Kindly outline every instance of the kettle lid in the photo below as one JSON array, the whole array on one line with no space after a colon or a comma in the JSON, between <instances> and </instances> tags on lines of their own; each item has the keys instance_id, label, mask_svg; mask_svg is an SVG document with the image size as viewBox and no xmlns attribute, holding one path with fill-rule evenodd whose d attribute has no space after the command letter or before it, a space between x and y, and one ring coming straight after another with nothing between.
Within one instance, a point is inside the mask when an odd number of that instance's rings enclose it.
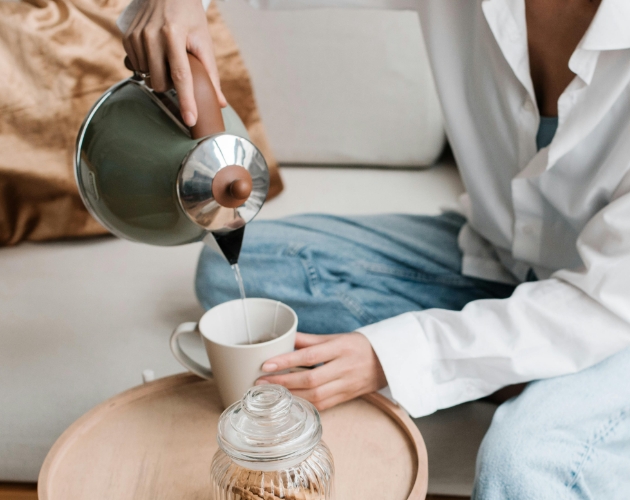
<instances>
[{"instance_id":1,"label":"kettle lid","mask_svg":"<svg viewBox=\"0 0 630 500\"><path fill-rule=\"evenodd\" d=\"M184 212L193 222L206 230L217 233L225 232L240 228L254 218L264 203L269 187L269 172L265 159L259 150L247 139L235 135L223 133L211 136L201 140L183 160L177 179L177 192L180 204Z\"/></svg>"}]
</instances>

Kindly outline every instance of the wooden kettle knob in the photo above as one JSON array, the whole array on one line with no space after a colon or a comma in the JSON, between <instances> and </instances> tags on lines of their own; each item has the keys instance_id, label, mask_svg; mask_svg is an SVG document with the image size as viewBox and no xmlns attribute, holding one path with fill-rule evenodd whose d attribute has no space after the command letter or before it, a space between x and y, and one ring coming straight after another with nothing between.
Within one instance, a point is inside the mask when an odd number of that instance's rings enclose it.
<instances>
[{"instance_id":1,"label":"wooden kettle knob","mask_svg":"<svg viewBox=\"0 0 630 500\"><path fill-rule=\"evenodd\" d=\"M201 63L195 56L188 54L192 75L195 99L198 111L198 119L196 125L191 128L191 136L196 139L225 132L225 128L219 103L213 84L207 72ZM215 200L224 207L233 208L241 206L250 196L253 184L251 174L243 167L239 165L230 165L222 168L215 175L212 185L212 193Z\"/></svg>"},{"instance_id":2,"label":"wooden kettle knob","mask_svg":"<svg viewBox=\"0 0 630 500\"><path fill-rule=\"evenodd\" d=\"M212 82L206 70L200 61L193 55L189 53L188 58L191 70L194 96L197 107L198 118L196 124L190 128L191 137L195 140L225 132L225 127L219 102ZM242 205L249 197L252 191L253 183L251 175L242 165L229 165L221 168L215 174L212 184L212 196L220 205L230 208L236 208ZM125 57L125 66L133 72L133 68L128 57Z\"/></svg>"}]
</instances>

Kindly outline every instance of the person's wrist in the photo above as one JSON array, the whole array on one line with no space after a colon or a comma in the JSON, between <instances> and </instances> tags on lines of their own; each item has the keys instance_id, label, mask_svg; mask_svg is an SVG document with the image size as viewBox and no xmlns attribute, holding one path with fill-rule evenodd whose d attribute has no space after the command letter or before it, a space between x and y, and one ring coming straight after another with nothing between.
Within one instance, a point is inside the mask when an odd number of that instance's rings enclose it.
<instances>
[{"instance_id":1,"label":"person's wrist","mask_svg":"<svg viewBox=\"0 0 630 500\"><path fill-rule=\"evenodd\" d=\"M387 379L384 370L376 353L372 346L370 341L365 335L360 332L353 332L352 335L356 335L360 340L368 354L370 366L370 371L372 374L372 379L367 392L375 392L382 389L388 385Z\"/></svg>"}]
</instances>

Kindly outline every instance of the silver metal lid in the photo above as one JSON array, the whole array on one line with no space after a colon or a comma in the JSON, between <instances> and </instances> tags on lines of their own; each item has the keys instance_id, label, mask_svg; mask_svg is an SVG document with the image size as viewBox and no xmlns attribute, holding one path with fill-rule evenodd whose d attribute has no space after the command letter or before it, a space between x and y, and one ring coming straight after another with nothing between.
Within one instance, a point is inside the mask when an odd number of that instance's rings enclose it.
<instances>
[{"instance_id":1,"label":"silver metal lid","mask_svg":"<svg viewBox=\"0 0 630 500\"><path fill-rule=\"evenodd\" d=\"M183 211L194 223L205 229L214 233L228 232L243 226L254 218L264 203L269 189L269 172L265 159L259 150L247 139L226 133L211 136L202 140L190 152L182 162L177 181L177 194ZM252 179L251 194L241 205L234 208L223 206L217 201L213 192L213 182L220 170L237 165L242 167L250 174Z\"/></svg>"}]
</instances>

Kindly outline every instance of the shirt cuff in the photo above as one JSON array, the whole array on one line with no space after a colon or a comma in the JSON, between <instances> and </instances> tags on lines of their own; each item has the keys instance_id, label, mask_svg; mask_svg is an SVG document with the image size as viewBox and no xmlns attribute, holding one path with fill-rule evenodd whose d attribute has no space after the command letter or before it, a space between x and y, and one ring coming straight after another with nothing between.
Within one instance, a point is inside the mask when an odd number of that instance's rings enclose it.
<instances>
[{"instance_id":1,"label":"shirt cuff","mask_svg":"<svg viewBox=\"0 0 630 500\"><path fill-rule=\"evenodd\" d=\"M357 331L365 335L370 342L383 368L393 400L401 406L413 417L419 417L432 413L438 409L432 374L432 354L428 340L421 326L414 313L406 313L377 323L360 328Z\"/></svg>"}]
</instances>

